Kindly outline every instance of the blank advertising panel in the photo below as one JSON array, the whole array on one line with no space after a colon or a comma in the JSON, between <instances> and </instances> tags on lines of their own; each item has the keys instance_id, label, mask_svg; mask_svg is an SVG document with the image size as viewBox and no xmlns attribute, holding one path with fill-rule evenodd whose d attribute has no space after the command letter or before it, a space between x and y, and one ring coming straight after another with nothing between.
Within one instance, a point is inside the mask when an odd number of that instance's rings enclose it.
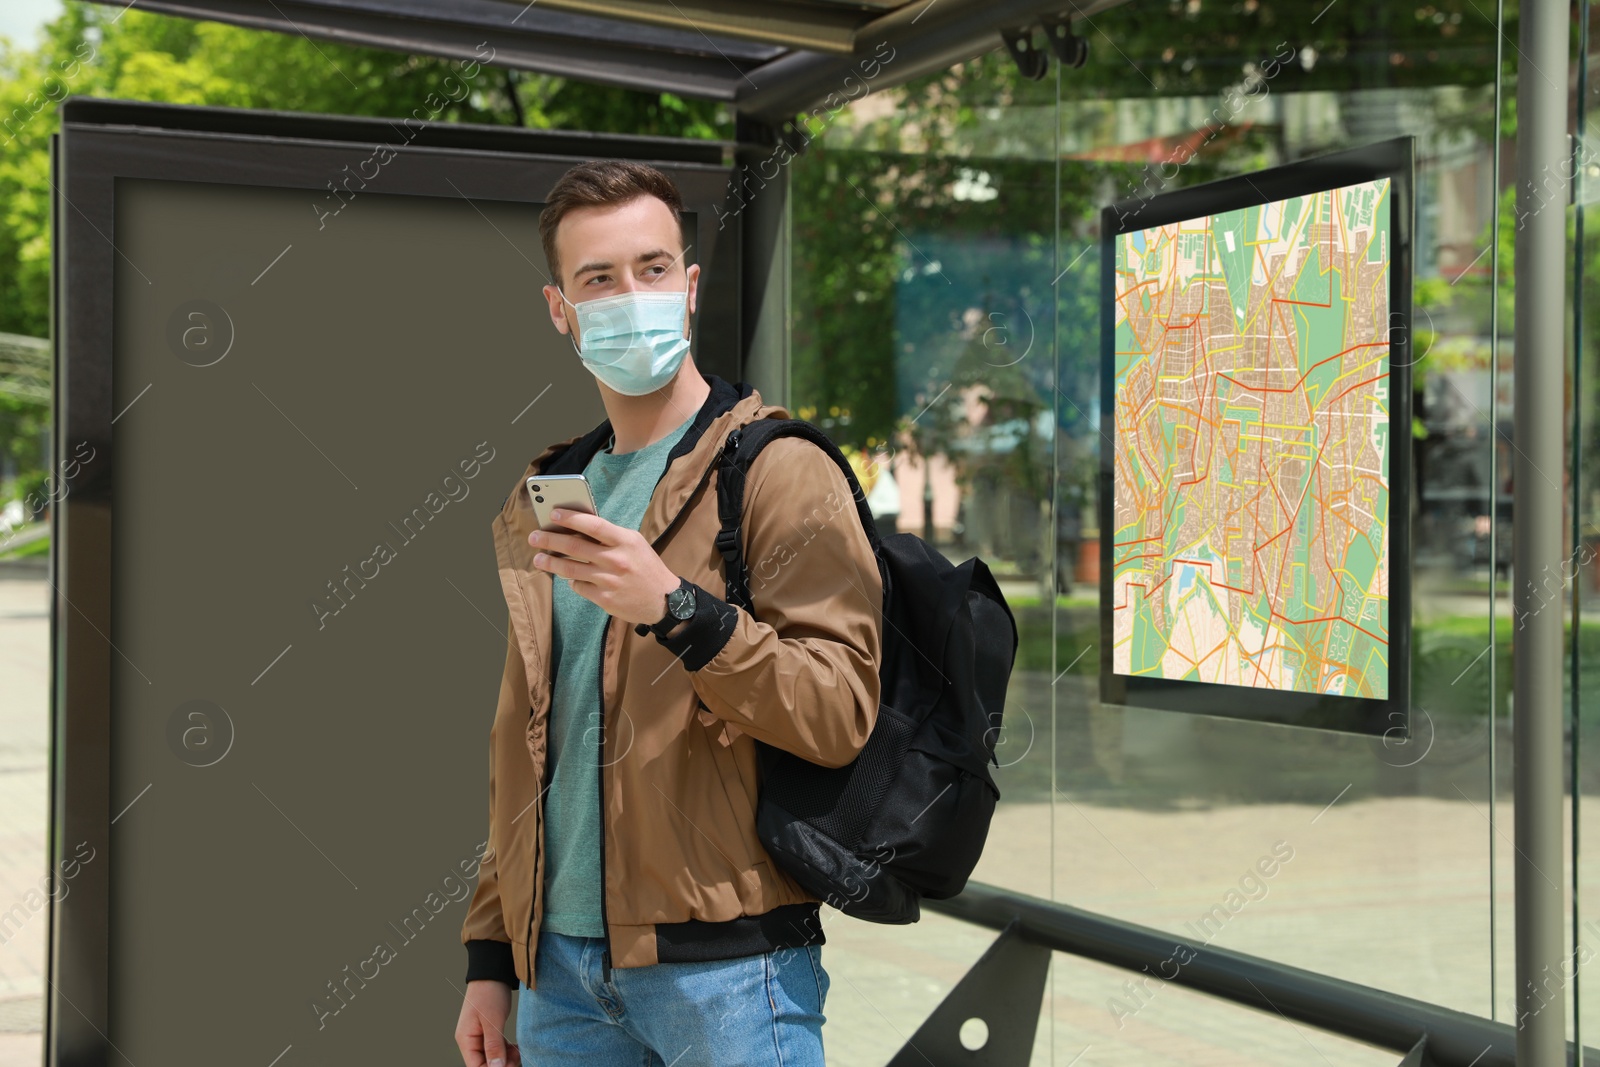
<instances>
[{"instance_id":1,"label":"blank advertising panel","mask_svg":"<svg viewBox=\"0 0 1600 1067\"><path fill-rule=\"evenodd\" d=\"M265 1063L291 1042L327 1048L314 1059L372 1056L385 1044L448 1044L450 987L465 971L459 932L488 830L459 815L486 816L486 741L504 655L506 625L489 524L532 453L605 418L593 379L550 325L542 297L537 254L537 206L375 196L354 200L321 232L307 233L304 191L126 179L118 182L115 370L113 659L111 913L112 1033L133 1061L177 1062L184 1045L224 1047ZM432 1028L398 1005L434 1003Z\"/></svg>"},{"instance_id":2,"label":"blank advertising panel","mask_svg":"<svg viewBox=\"0 0 1600 1067\"><path fill-rule=\"evenodd\" d=\"M548 317L538 200L576 157L431 147L400 154L369 186L327 210L327 179L370 155L372 144L211 134L119 134L68 125L61 154L61 354L58 449L91 456L62 502L56 575L58 762L54 852L87 855L53 918L51 1039L65 1063L459 1063L453 1033L466 989L461 927L488 841L489 743L509 627L490 525L534 454L605 419L595 379ZM680 163L686 240L708 286L738 284L732 259L717 264L702 221L726 183L720 166ZM712 298L695 336L716 351L730 334L726 298ZM650 152L637 145L594 144L594 155Z\"/></svg>"}]
</instances>

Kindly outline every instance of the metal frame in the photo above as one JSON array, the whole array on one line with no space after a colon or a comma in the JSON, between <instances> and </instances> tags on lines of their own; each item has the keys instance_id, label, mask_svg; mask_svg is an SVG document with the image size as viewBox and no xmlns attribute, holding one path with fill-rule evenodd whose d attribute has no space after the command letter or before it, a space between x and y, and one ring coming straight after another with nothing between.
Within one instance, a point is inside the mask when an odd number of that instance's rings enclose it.
<instances>
[{"instance_id":1,"label":"metal frame","mask_svg":"<svg viewBox=\"0 0 1600 1067\"><path fill-rule=\"evenodd\" d=\"M981 1062L992 1067L1026 1067L1030 1065L1051 955L1050 949L1022 935L1020 919L1011 919L1002 932L889 1063L888 1067L960 1067L974 1062L981 1048ZM961 1042L960 1032L966 1021L976 1018L986 1024L980 1049L968 1050Z\"/></svg>"},{"instance_id":2,"label":"metal frame","mask_svg":"<svg viewBox=\"0 0 1600 1067\"><path fill-rule=\"evenodd\" d=\"M960 895L947 900L923 900L927 909L1004 932L991 951L1012 938L1141 974L1359 1041L1406 1054L1401 1065L1443 1067L1516 1067L1519 1032L1513 1026L1243 953L1210 946L1187 946L1194 955L1167 976L1178 946L1186 946L1181 936L1100 915L1053 901L970 881ZM955 991L946 1000L962 1019L986 1012L992 1020L1018 1010L1016 987L1010 987L978 1002L957 1002ZM923 1039L919 1030L916 1048L938 1065L977 1062L969 1052ZM1551 1064L1576 1062L1577 1046L1566 1042L1564 1060L1559 1030ZM1026 1049L1019 1059L983 1059L994 1067L1026 1067L1029 1059ZM1600 1050L1584 1048L1585 1058L1600 1058ZM1043 995L1042 977L1035 988ZM935 1016L947 1010L942 1003Z\"/></svg>"},{"instance_id":3,"label":"metal frame","mask_svg":"<svg viewBox=\"0 0 1600 1067\"><path fill-rule=\"evenodd\" d=\"M737 175L733 200L743 202L742 272L742 352L745 358L744 375L769 402L787 405L789 376L789 323L790 171L776 147L781 132L766 122L739 116L736 123L737 146L734 155Z\"/></svg>"},{"instance_id":4,"label":"metal frame","mask_svg":"<svg viewBox=\"0 0 1600 1067\"><path fill-rule=\"evenodd\" d=\"M118 177L320 190L343 167L371 151L374 140L396 140L396 127L377 121L71 98L62 104L62 132L52 137L53 321L55 376L53 448L64 457L81 441L93 445L94 456L52 511L52 758L49 819L51 864L61 864L77 841L109 850L111 825L112 597L114 450L112 396L115 239L114 194ZM534 203L574 161L600 155L648 160L672 174L694 216L694 258L719 284L704 286L696 326L706 370L738 378L742 337L741 217L719 220L729 192L728 145L443 125L423 128L383 171L385 195L457 196L444 177L447 172L467 197ZM110 863L84 863L69 895L51 902L45 1027L47 1063L108 1064Z\"/></svg>"},{"instance_id":5,"label":"metal frame","mask_svg":"<svg viewBox=\"0 0 1600 1067\"><path fill-rule=\"evenodd\" d=\"M1513 613L1515 629L1513 744L1515 755L1515 943L1517 1016L1528 1024L1518 1029L1518 1061L1526 1067L1550 1067L1565 1062L1567 981L1576 982L1578 965L1564 953L1563 894L1558 882L1568 857L1563 850L1564 767L1563 619L1560 609L1544 611L1547 599L1561 600L1566 560L1562 545L1565 405L1567 208L1574 158L1567 132L1569 97L1569 27L1567 5L1538 1L1521 9L1518 52L1522 62L1541 76L1518 78L1517 193L1514 380L1513 533ZM1545 203L1546 186L1553 168L1559 193L1552 206ZM1555 978L1558 992L1546 1006L1540 992ZM1573 778L1574 835L1581 783Z\"/></svg>"},{"instance_id":6,"label":"metal frame","mask_svg":"<svg viewBox=\"0 0 1600 1067\"><path fill-rule=\"evenodd\" d=\"M712 39L691 28L676 29L553 10L545 3L525 13L523 5L497 0L382 0L381 4L354 0L135 0L134 6L141 10L329 40L344 44L468 60L481 42L494 49L494 63L508 68L549 72L589 81L646 91L665 91L707 99L730 100L746 74L785 52L782 47L725 38ZM122 8L121 1L101 0Z\"/></svg>"},{"instance_id":7,"label":"metal frame","mask_svg":"<svg viewBox=\"0 0 1600 1067\"><path fill-rule=\"evenodd\" d=\"M1389 626L1388 697L1362 698L1115 674L1112 667L1114 520L1114 457L1112 448L1101 448L1099 507L1101 530L1101 702L1403 738L1409 736L1411 663L1410 487L1412 244L1414 229L1414 136L1407 136L1152 196L1126 198L1104 208L1101 225L1102 293L1115 293L1115 243L1122 234L1383 178L1390 179L1389 341L1389 505L1388 516ZM1102 301L1101 425L1115 426L1115 305L1110 299Z\"/></svg>"},{"instance_id":8,"label":"metal frame","mask_svg":"<svg viewBox=\"0 0 1600 1067\"><path fill-rule=\"evenodd\" d=\"M1063 18L1059 0L917 0L896 7L884 0L860 4L808 5L770 0L756 8L730 0L702 0L692 5L663 5L650 0L557 0L532 6L500 0L132 0L138 9L403 52L470 60L481 43L493 48L495 65L562 75L596 83L730 102L741 115L778 124L829 99L846 97L864 59L887 46L894 57L872 76L870 89L887 88L1002 48L1001 28ZM1090 18L1127 0L1080 0L1067 15ZM125 0L96 0L121 9Z\"/></svg>"},{"instance_id":9,"label":"metal frame","mask_svg":"<svg viewBox=\"0 0 1600 1067\"><path fill-rule=\"evenodd\" d=\"M1001 27L1028 25L1062 10L1061 5L1034 0L938 0L937 5L902 8L863 26L857 33L856 57L870 55L883 44L894 50L871 85L875 89L886 88L988 53L1003 47ZM741 113L778 122L846 93L850 76L858 75L858 58L792 52L764 64L739 85L734 100ZM1101 12L1122 5L1127 0L1083 0L1071 7L1071 15L1091 18Z\"/></svg>"},{"instance_id":10,"label":"metal frame","mask_svg":"<svg viewBox=\"0 0 1600 1067\"><path fill-rule=\"evenodd\" d=\"M619 10L596 0L555 0L524 25L525 6L494 0L133 0L142 9L388 49L472 60L487 42L500 66L551 72L599 83L733 102L740 118L776 124L846 91L861 57L883 43L895 51L872 88L885 88L1001 48L1000 26L1023 25L1060 7L1035 0L924 0L884 14L882 3L864 3L850 48L812 33L812 51L789 51L798 39L718 23L714 29L768 44L707 36L699 30L570 13ZM319 130L388 137L383 123L207 109L153 109L78 100L63 105L63 137L51 138L51 175L61 178L68 149L94 157L97 169L76 171L51 203L52 247L51 327L55 340L56 450L77 438L110 446L109 360L94 369L64 363L65 351L110 354L111 192L119 166L145 176L262 184L296 179L289 154L327 152L337 136L318 146ZM95 622L109 623L110 464L89 464L52 519L52 684L51 851L86 828L103 836L108 824L106 784L109 650ZM1537 871L1561 865L1560 619L1541 610L1530 584L1514 605L1533 621L1517 659L1517 873L1518 1008L1533 1008L1536 977L1561 959L1561 898ZM1526 185L1519 200L1535 224L1518 232L1517 349L1519 452L1516 483L1517 565L1524 574L1559 559L1560 492L1541 489L1540 465L1561 466L1560 420L1539 418L1562 404L1559 366L1564 213L1539 211ZM45 1007L50 1062L105 1062L105 998L106 866L90 864L67 902L51 903L51 994ZM485 128L438 128L419 138L416 153L483 152L482 194L526 199L502 166L555 166L562 153L634 154L684 169L714 168L725 161L684 158L690 148L628 138L537 135ZM1369 1030L1396 1004L1428 1022L1405 1062L1468 1063L1444 1048L1453 1039L1492 1027L1497 1044L1480 1064L1510 1064L1504 1026L1357 988L1298 971L1306 1020L1349 1035ZM1521 21L1520 52L1549 76L1521 82L1522 114L1536 116L1518 140L1519 167L1529 175L1561 159L1565 141L1566 36L1555 8L1536 3ZM701 311L701 337L717 331L746 343L782 336L782 280L743 263L740 278L763 287L727 308ZM762 240L785 242L787 189L779 189L720 240L700 229L717 250L742 247L741 227L761 227ZM1563 1060L1564 1004L1517 1033L1527 1061L1542 1066ZM1076 932L1054 947L1097 934L1107 946L1132 927L1091 917L1060 919ZM188 132L157 131L137 142L115 125L183 111ZM217 164L174 175L172 154L203 139ZM956 914L990 906L984 887L973 885L957 902L929 904ZM249 137L281 137L285 151L252 157ZM1090 17L1124 0L1091 0L1073 8ZM724 0L705 0L691 10L737 14ZM1196 988L1227 984L1190 968ZM286 122L279 132L240 124ZM1206 958L1227 962L1235 955L1207 949ZM651 11L635 3L627 10L642 19Z\"/></svg>"}]
</instances>

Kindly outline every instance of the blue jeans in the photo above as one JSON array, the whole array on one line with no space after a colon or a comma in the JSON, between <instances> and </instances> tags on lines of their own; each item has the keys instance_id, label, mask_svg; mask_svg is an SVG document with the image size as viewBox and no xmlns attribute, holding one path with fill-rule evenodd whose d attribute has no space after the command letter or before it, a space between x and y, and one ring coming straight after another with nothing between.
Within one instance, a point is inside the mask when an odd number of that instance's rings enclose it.
<instances>
[{"instance_id":1,"label":"blue jeans","mask_svg":"<svg viewBox=\"0 0 1600 1067\"><path fill-rule=\"evenodd\" d=\"M612 968L610 982L601 980L603 938L569 936L541 929L535 958L536 990L521 986L516 1023L517 1042L526 1067L825 1067L821 1029L829 980L816 945L706 962L667 962L635 968Z\"/></svg>"}]
</instances>

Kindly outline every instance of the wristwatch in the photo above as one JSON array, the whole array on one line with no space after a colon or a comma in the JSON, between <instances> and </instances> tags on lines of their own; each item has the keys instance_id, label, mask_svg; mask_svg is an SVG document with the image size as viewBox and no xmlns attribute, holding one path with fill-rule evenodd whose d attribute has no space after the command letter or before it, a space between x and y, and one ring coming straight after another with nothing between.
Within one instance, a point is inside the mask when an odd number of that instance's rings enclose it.
<instances>
[{"instance_id":1,"label":"wristwatch","mask_svg":"<svg viewBox=\"0 0 1600 1067\"><path fill-rule=\"evenodd\" d=\"M666 595L666 612L662 619L648 628L658 637L664 637L681 622L692 618L696 607L695 586L686 579L680 577L680 585Z\"/></svg>"}]
</instances>

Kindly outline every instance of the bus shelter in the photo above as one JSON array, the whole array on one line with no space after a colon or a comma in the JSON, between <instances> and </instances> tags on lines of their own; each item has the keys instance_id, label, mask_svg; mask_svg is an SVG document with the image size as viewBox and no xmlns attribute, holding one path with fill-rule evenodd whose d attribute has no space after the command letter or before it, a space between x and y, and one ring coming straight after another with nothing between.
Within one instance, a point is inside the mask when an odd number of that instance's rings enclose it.
<instances>
[{"instance_id":1,"label":"bus shelter","mask_svg":"<svg viewBox=\"0 0 1600 1067\"><path fill-rule=\"evenodd\" d=\"M891 473L900 504L882 513L948 552L995 562L1023 634L996 774L1001 803L975 880L912 927L830 926L840 976L829 1004L829 1053L840 1063L1200 1062L1219 1053L1307 1063L1305 1044L1348 1063L1555 1065L1579 1051L1600 1003L1582 981L1594 887L1582 864L1592 753L1586 609L1600 498L1585 447L1594 426L1587 238L1588 0L1574 30L1555 4L1313 7L1208 2L971 0L655 4L649 0L137 0L141 10L452 59L461 92L521 70L726 103L733 138L696 140L439 123L437 101L386 119L71 98L53 149L55 452L83 460L54 521L52 856L75 867L71 893L51 903L48 1064L357 1058L449 1057L462 957L457 931L482 828L482 749L504 629L486 523L527 457L605 417L589 377L543 320L540 198L573 162L605 156L652 162L684 191L687 255L703 269L695 357L854 443ZM1180 268L1238 305L1224 345L1172 339L1187 324L1151 296ZM1211 514L1180 544L1121 510L1161 484L1154 515ZM1209 618L1254 674L1227 673L1194 633ZM1248 579L1273 542L1265 508L1291 544L1265 593ZM1277 289L1269 252L1320 257L1295 289ZM1327 618L1295 609L1350 584L1360 595ZM1329 333L1370 339L1312 361Z\"/></svg>"}]
</instances>

